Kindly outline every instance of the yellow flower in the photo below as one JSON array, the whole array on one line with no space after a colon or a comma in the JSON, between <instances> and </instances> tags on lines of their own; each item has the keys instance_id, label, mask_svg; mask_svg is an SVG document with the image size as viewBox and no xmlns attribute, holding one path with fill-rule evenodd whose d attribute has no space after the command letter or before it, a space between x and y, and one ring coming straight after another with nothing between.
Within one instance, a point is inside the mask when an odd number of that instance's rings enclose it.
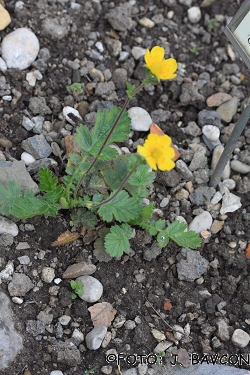
<instances>
[{"instance_id":1,"label":"yellow flower","mask_svg":"<svg viewBox=\"0 0 250 375\"><path fill-rule=\"evenodd\" d=\"M168 171L172 170L175 166L174 160L172 160L175 156L175 152L172 146L172 142L171 138L167 135L160 136L157 134L149 134L143 146L137 146L137 152L146 159L147 162L152 169L155 170L159 169L163 171Z\"/></svg>"},{"instance_id":2,"label":"yellow flower","mask_svg":"<svg viewBox=\"0 0 250 375\"><path fill-rule=\"evenodd\" d=\"M147 49L144 58L145 58L146 66L156 78L157 78L159 82L161 78L163 80L171 79L176 77L175 71L177 70L178 66L177 62L174 58L164 59L164 52L165 54L164 48L157 46L156 46L152 48L151 53L149 49Z\"/></svg>"}]
</instances>

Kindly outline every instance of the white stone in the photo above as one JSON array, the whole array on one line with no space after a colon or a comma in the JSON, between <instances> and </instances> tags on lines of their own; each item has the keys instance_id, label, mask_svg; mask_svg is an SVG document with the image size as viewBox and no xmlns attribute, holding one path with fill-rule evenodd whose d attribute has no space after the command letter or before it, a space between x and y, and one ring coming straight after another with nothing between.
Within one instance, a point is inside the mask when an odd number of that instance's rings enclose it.
<instances>
[{"instance_id":1,"label":"white stone","mask_svg":"<svg viewBox=\"0 0 250 375\"><path fill-rule=\"evenodd\" d=\"M146 17L143 17L143 18L139 20L139 24L147 28L152 28L156 25L155 24L153 21Z\"/></svg>"},{"instance_id":2,"label":"white stone","mask_svg":"<svg viewBox=\"0 0 250 375\"><path fill-rule=\"evenodd\" d=\"M33 71L29 72L26 75L26 80L32 88L33 87L34 87L36 83L36 78Z\"/></svg>"},{"instance_id":3,"label":"white stone","mask_svg":"<svg viewBox=\"0 0 250 375\"><path fill-rule=\"evenodd\" d=\"M14 272L14 266L12 262L10 260L5 267L0 273L0 280L10 280L12 275Z\"/></svg>"},{"instance_id":4,"label":"white stone","mask_svg":"<svg viewBox=\"0 0 250 375\"><path fill-rule=\"evenodd\" d=\"M231 169L237 172L242 174L246 174L250 172L250 166L238 160L232 160L230 164L231 165Z\"/></svg>"},{"instance_id":5,"label":"white stone","mask_svg":"<svg viewBox=\"0 0 250 375\"><path fill-rule=\"evenodd\" d=\"M23 302L23 298L19 297L15 297L17 296L13 297L12 296L12 301L13 303L21 305Z\"/></svg>"},{"instance_id":6,"label":"white stone","mask_svg":"<svg viewBox=\"0 0 250 375\"><path fill-rule=\"evenodd\" d=\"M223 196L222 202L222 206L220 210L220 214L223 215L228 212L233 212L240 208L242 205L240 201L241 200L240 197L237 196L229 192L229 190L225 187L224 186L225 193Z\"/></svg>"},{"instance_id":7,"label":"white stone","mask_svg":"<svg viewBox=\"0 0 250 375\"><path fill-rule=\"evenodd\" d=\"M55 277L55 272L54 268L50 267L45 267L42 269L42 273L41 278L44 282L49 283L51 283Z\"/></svg>"},{"instance_id":8,"label":"white stone","mask_svg":"<svg viewBox=\"0 0 250 375\"><path fill-rule=\"evenodd\" d=\"M6 233L10 234L14 237L17 236L18 232L19 232L18 228L16 224L10 220L2 216L0 216L0 234Z\"/></svg>"},{"instance_id":9,"label":"white stone","mask_svg":"<svg viewBox=\"0 0 250 375\"><path fill-rule=\"evenodd\" d=\"M85 337L87 348L91 350L95 350L99 349L104 338L107 332L107 328L105 326L97 325L99 326L95 326Z\"/></svg>"},{"instance_id":10,"label":"white stone","mask_svg":"<svg viewBox=\"0 0 250 375\"><path fill-rule=\"evenodd\" d=\"M153 122L151 117L148 112L144 109L140 107L133 107L128 110L128 114L131 119L131 124L130 126L132 130L140 131L144 131L144 132L149 130L150 126L152 123Z\"/></svg>"},{"instance_id":11,"label":"white stone","mask_svg":"<svg viewBox=\"0 0 250 375\"><path fill-rule=\"evenodd\" d=\"M79 113L75 108L68 106L67 106L63 108L63 115L70 124L75 125L75 123L68 115L71 113L75 116L79 118L82 122L83 120Z\"/></svg>"},{"instance_id":12,"label":"white stone","mask_svg":"<svg viewBox=\"0 0 250 375\"><path fill-rule=\"evenodd\" d=\"M132 55L135 59L136 60L138 60L145 55L146 51L146 49L138 46L134 46L136 47L133 47L131 51Z\"/></svg>"},{"instance_id":13,"label":"white stone","mask_svg":"<svg viewBox=\"0 0 250 375\"><path fill-rule=\"evenodd\" d=\"M199 7L195 6L194 6L188 9L188 18L191 23L198 23L200 21L201 17L201 11Z\"/></svg>"},{"instance_id":14,"label":"white stone","mask_svg":"<svg viewBox=\"0 0 250 375\"><path fill-rule=\"evenodd\" d=\"M214 142L218 140L220 136L220 131L218 127L211 125L206 125L202 127L202 132L206 138L212 142Z\"/></svg>"},{"instance_id":15,"label":"white stone","mask_svg":"<svg viewBox=\"0 0 250 375\"><path fill-rule=\"evenodd\" d=\"M245 348L248 344L250 340L250 336L244 331L240 329L236 329L233 333L232 338L232 343L236 346L240 348Z\"/></svg>"},{"instance_id":16,"label":"white stone","mask_svg":"<svg viewBox=\"0 0 250 375\"><path fill-rule=\"evenodd\" d=\"M83 276L79 276L76 280L76 282L81 282L82 284L83 294L78 296L84 301L92 303L97 301L100 299L103 292L103 287L101 283L95 278L91 276L87 276L85 275Z\"/></svg>"},{"instance_id":17,"label":"white stone","mask_svg":"<svg viewBox=\"0 0 250 375\"><path fill-rule=\"evenodd\" d=\"M15 4L14 11L16 12L22 10L24 7L24 2L22 1L17 1Z\"/></svg>"},{"instance_id":18,"label":"white stone","mask_svg":"<svg viewBox=\"0 0 250 375\"><path fill-rule=\"evenodd\" d=\"M113 327L116 328L121 328L124 324L126 322L126 318L122 315L118 315L115 319L113 323Z\"/></svg>"},{"instance_id":19,"label":"white stone","mask_svg":"<svg viewBox=\"0 0 250 375\"><path fill-rule=\"evenodd\" d=\"M77 328L75 328L72 334L72 338L76 339L78 343L82 343L80 342L84 341L84 334Z\"/></svg>"},{"instance_id":20,"label":"white stone","mask_svg":"<svg viewBox=\"0 0 250 375\"><path fill-rule=\"evenodd\" d=\"M95 43L96 48L100 51L99 52L103 53L102 52L104 51L104 47L102 43L98 41L98 42Z\"/></svg>"},{"instance_id":21,"label":"white stone","mask_svg":"<svg viewBox=\"0 0 250 375\"><path fill-rule=\"evenodd\" d=\"M151 330L153 337L154 335L154 337L158 342L163 341L166 339L165 333L164 335L162 332L161 332L155 329L153 329Z\"/></svg>"},{"instance_id":22,"label":"white stone","mask_svg":"<svg viewBox=\"0 0 250 375\"><path fill-rule=\"evenodd\" d=\"M188 229L191 230L196 231L194 232L199 233L206 230L211 228L212 222L213 220L211 214L207 211L205 211L203 212L194 218L190 224Z\"/></svg>"},{"instance_id":23,"label":"white stone","mask_svg":"<svg viewBox=\"0 0 250 375\"><path fill-rule=\"evenodd\" d=\"M215 193L215 194L211 200L211 204L215 205L216 204L222 199L222 195L219 191Z\"/></svg>"},{"instance_id":24,"label":"white stone","mask_svg":"<svg viewBox=\"0 0 250 375\"><path fill-rule=\"evenodd\" d=\"M62 371L58 370L52 370L54 371L50 372L50 375L64 375Z\"/></svg>"},{"instance_id":25,"label":"white stone","mask_svg":"<svg viewBox=\"0 0 250 375\"><path fill-rule=\"evenodd\" d=\"M63 316L59 317L59 319L58 319L61 325L65 326L68 325L69 321L70 323L71 317L67 315L61 315Z\"/></svg>"},{"instance_id":26,"label":"white stone","mask_svg":"<svg viewBox=\"0 0 250 375\"><path fill-rule=\"evenodd\" d=\"M232 179L225 179L224 181L223 179L222 185L223 185L229 189L227 190L234 190L236 186L236 182Z\"/></svg>"},{"instance_id":27,"label":"white stone","mask_svg":"<svg viewBox=\"0 0 250 375\"><path fill-rule=\"evenodd\" d=\"M26 28L19 28L5 36L2 42L2 57L6 63L8 68L17 68L23 70L29 67L36 58L38 54L40 46L39 47L39 42L35 34L30 30Z\"/></svg>"},{"instance_id":28,"label":"white stone","mask_svg":"<svg viewBox=\"0 0 250 375\"><path fill-rule=\"evenodd\" d=\"M0 57L0 71L4 73L7 71L7 66L4 60Z\"/></svg>"},{"instance_id":29,"label":"white stone","mask_svg":"<svg viewBox=\"0 0 250 375\"><path fill-rule=\"evenodd\" d=\"M30 154L26 152L23 152L21 155L21 160L23 160L24 161L26 166L27 166L33 163L33 161L34 163L36 159Z\"/></svg>"}]
</instances>

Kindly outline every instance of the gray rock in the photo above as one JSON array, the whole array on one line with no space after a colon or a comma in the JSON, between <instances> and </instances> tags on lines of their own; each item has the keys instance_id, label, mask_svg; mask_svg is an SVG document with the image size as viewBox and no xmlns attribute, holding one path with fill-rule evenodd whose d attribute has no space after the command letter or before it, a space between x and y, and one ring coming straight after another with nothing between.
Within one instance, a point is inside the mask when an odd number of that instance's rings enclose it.
<instances>
[{"instance_id":1,"label":"gray rock","mask_svg":"<svg viewBox=\"0 0 250 375\"><path fill-rule=\"evenodd\" d=\"M117 7L116 7L106 14L106 17L111 25L115 30L124 31L132 29L133 25L133 22L131 17L132 6L128 3L126 3L121 6Z\"/></svg>"},{"instance_id":2,"label":"gray rock","mask_svg":"<svg viewBox=\"0 0 250 375\"><path fill-rule=\"evenodd\" d=\"M12 280L8 285L8 289L10 296L23 296L27 293L34 287L34 285L29 277L24 274L14 272Z\"/></svg>"},{"instance_id":3,"label":"gray rock","mask_svg":"<svg viewBox=\"0 0 250 375\"><path fill-rule=\"evenodd\" d=\"M153 123L158 124L161 122L166 122L171 116L171 112L167 110L159 109L152 111L151 114L150 113Z\"/></svg>"},{"instance_id":4,"label":"gray rock","mask_svg":"<svg viewBox=\"0 0 250 375\"><path fill-rule=\"evenodd\" d=\"M38 172L40 168L47 168L51 165L53 160L49 158L43 158L38 160L37 160L29 165L28 167L27 165L27 173L28 171L30 175L33 175Z\"/></svg>"},{"instance_id":5,"label":"gray rock","mask_svg":"<svg viewBox=\"0 0 250 375\"><path fill-rule=\"evenodd\" d=\"M48 157L52 152L52 150L49 144L46 140L43 134L39 134L41 135L36 135L32 137L25 139L27 140L22 141L21 145L24 150L29 153L36 159L40 159Z\"/></svg>"},{"instance_id":6,"label":"gray rock","mask_svg":"<svg viewBox=\"0 0 250 375\"><path fill-rule=\"evenodd\" d=\"M235 63L229 64L231 63L225 63L223 66L222 70L223 74L227 75L236 74L240 72L240 66Z\"/></svg>"},{"instance_id":7,"label":"gray rock","mask_svg":"<svg viewBox=\"0 0 250 375\"><path fill-rule=\"evenodd\" d=\"M51 323L53 319L53 314L51 313L52 309L49 307L48 307L44 310L39 312L39 314L37 316L37 320L41 321L42 322L46 325L52 324Z\"/></svg>"},{"instance_id":8,"label":"gray rock","mask_svg":"<svg viewBox=\"0 0 250 375\"><path fill-rule=\"evenodd\" d=\"M41 277L42 280L47 283L51 283L55 277L55 272L54 268L50 267L43 267Z\"/></svg>"},{"instance_id":9,"label":"gray rock","mask_svg":"<svg viewBox=\"0 0 250 375\"><path fill-rule=\"evenodd\" d=\"M193 281L197 279L206 272L209 263L205 258L201 256L199 252L195 250L191 250L186 248L182 248L180 253L177 257L178 261L177 266L178 279L181 280L189 281Z\"/></svg>"},{"instance_id":10,"label":"gray rock","mask_svg":"<svg viewBox=\"0 0 250 375\"><path fill-rule=\"evenodd\" d=\"M246 177L245 177L240 181L238 182L237 186L239 193L244 193L242 194L249 192L250 190L250 180Z\"/></svg>"},{"instance_id":11,"label":"gray rock","mask_svg":"<svg viewBox=\"0 0 250 375\"><path fill-rule=\"evenodd\" d=\"M184 83L181 88L182 90L182 92L180 96L180 100L181 104L185 106L199 103L200 102L205 102L205 98L199 91L199 87L198 87L196 82L192 82L190 83Z\"/></svg>"},{"instance_id":12,"label":"gray rock","mask_svg":"<svg viewBox=\"0 0 250 375\"><path fill-rule=\"evenodd\" d=\"M181 179L181 174L179 173L174 169L170 170L172 171L167 172L163 172L157 173L157 177L159 182L160 183L164 186L172 187L176 187L180 181Z\"/></svg>"},{"instance_id":13,"label":"gray rock","mask_svg":"<svg viewBox=\"0 0 250 375\"><path fill-rule=\"evenodd\" d=\"M201 186L196 189L194 193L190 194L189 198L193 204L200 206L199 205L209 204L211 199L214 195L216 191L215 188L211 188L206 186Z\"/></svg>"},{"instance_id":14,"label":"gray rock","mask_svg":"<svg viewBox=\"0 0 250 375\"><path fill-rule=\"evenodd\" d=\"M219 138L220 136L220 132L219 128L213 125L204 125L202 128L202 132L208 140L212 142L216 142Z\"/></svg>"},{"instance_id":15,"label":"gray rock","mask_svg":"<svg viewBox=\"0 0 250 375\"><path fill-rule=\"evenodd\" d=\"M105 99L107 95L109 95L113 92L115 91L115 86L113 82L111 81L107 82L99 82L96 87L95 94L104 98Z\"/></svg>"},{"instance_id":16,"label":"gray rock","mask_svg":"<svg viewBox=\"0 0 250 375\"><path fill-rule=\"evenodd\" d=\"M0 247L4 247L11 246L13 244L14 240L14 236L12 234L8 233L3 233L5 234L0 235ZM1 216L0 218L0 223L1 221ZM18 232L18 227L17 229L17 234ZM1 229L0 231L1 233Z\"/></svg>"},{"instance_id":17,"label":"gray rock","mask_svg":"<svg viewBox=\"0 0 250 375\"><path fill-rule=\"evenodd\" d=\"M46 101L44 97L31 97L29 101L29 108L32 113L41 115L50 114L52 113L51 109L47 106Z\"/></svg>"},{"instance_id":18,"label":"gray rock","mask_svg":"<svg viewBox=\"0 0 250 375\"><path fill-rule=\"evenodd\" d=\"M146 49L142 47L138 46L134 46L131 51L131 53L135 60L138 60L144 56L146 52Z\"/></svg>"},{"instance_id":19,"label":"gray rock","mask_svg":"<svg viewBox=\"0 0 250 375\"><path fill-rule=\"evenodd\" d=\"M191 121L189 121L187 126L185 128L181 128L184 134L194 136L192 137L196 137L200 135L201 135L202 132L200 128L196 123L197 122Z\"/></svg>"},{"instance_id":20,"label":"gray rock","mask_svg":"<svg viewBox=\"0 0 250 375\"><path fill-rule=\"evenodd\" d=\"M198 113L198 124L201 128L205 125L213 125L221 129L223 126L221 122L221 119L219 115L216 111L204 109Z\"/></svg>"},{"instance_id":21,"label":"gray rock","mask_svg":"<svg viewBox=\"0 0 250 375\"><path fill-rule=\"evenodd\" d=\"M83 275L85 276L81 276L76 279L76 282L81 282L82 284L83 294L79 297L83 300L87 302L91 302L91 303L95 302L99 300L103 292L103 287L101 283L95 278L91 276L87 276Z\"/></svg>"},{"instance_id":22,"label":"gray rock","mask_svg":"<svg viewBox=\"0 0 250 375\"><path fill-rule=\"evenodd\" d=\"M205 156L205 152L202 150L201 150L194 153L193 158L189 166L190 171L196 171L198 169L205 168L207 164L207 157Z\"/></svg>"},{"instance_id":23,"label":"gray rock","mask_svg":"<svg viewBox=\"0 0 250 375\"><path fill-rule=\"evenodd\" d=\"M107 327L99 325L97 325L87 334L85 338L86 344L88 349L92 350L96 350L100 348L102 342L107 332Z\"/></svg>"},{"instance_id":24,"label":"gray rock","mask_svg":"<svg viewBox=\"0 0 250 375\"><path fill-rule=\"evenodd\" d=\"M152 248L147 248L144 252L143 257L145 260L150 261L153 259L154 259L159 255L161 254L162 250L158 244L158 243L155 242L151 247Z\"/></svg>"},{"instance_id":25,"label":"gray rock","mask_svg":"<svg viewBox=\"0 0 250 375\"><path fill-rule=\"evenodd\" d=\"M127 71L125 69L121 68L116 68L112 76L112 79L117 89L121 89L126 88L126 83L128 78Z\"/></svg>"},{"instance_id":26,"label":"gray rock","mask_svg":"<svg viewBox=\"0 0 250 375\"><path fill-rule=\"evenodd\" d=\"M13 237L17 236L18 232L19 232L18 228L16 224L10 220L2 216L0 216L0 234L10 235Z\"/></svg>"},{"instance_id":27,"label":"gray rock","mask_svg":"<svg viewBox=\"0 0 250 375\"><path fill-rule=\"evenodd\" d=\"M60 25L57 18L45 18L42 22L42 27L45 33L55 40L59 40L65 37L68 33L68 31L66 25Z\"/></svg>"},{"instance_id":28,"label":"gray rock","mask_svg":"<svg viewBox=\"0 0 250 375\"><path fill-rule=\"evenodd\" d=\"M119 56L122 50L122 44L120 40L114 39L107 37L106 36L105 41L106 45L108 50L111 55L115 57Z\"/></svg>"},{"instance_id":29,"label":"gray rock","mask_svg":"<svg viewBox=\"0 0 250 375\"><path fill-rule=\"evenodd\" d=\"M195 182L197 182L199 184L204 184L208 183L210 176L210 174L208 169L199 169L195 171L194 170L193 174Z\"/></svg>"},{"instance_id":30,"label":"gray rock","mask_svg":"<svg viewBox=\"0 0 250 375\"><path fill-rule=\"evenodd\" d=\"M23 347L23 342L22 337L15 329L10 304L10 300L4 293L0 292L0 350L1 356L0 367L0 371L10 366L14 360L16 356Z\"/></svg>"},{"instance_id":31,"label":"gray rock","mask_svg":"<svg viewBox=\"0 0 250 375\"><path fill-rule=\"evenodd\" d=\"M71 341L67 342L58 341L53 347L54 349L52 353L52 355L53 361L64 364L68 366L72 366L73 367L81 363L82 361L81 354L79 350L77 348Z\"/></svg>"},{"instance_id":32,"label":"gray rock","mask_svg":"<svg viewBox=\"0 0 250 375\"><path fill-rule=\"evenodd\" d=\"M6 64L8 68L15 68L23 70L29 67L36 58L38 54L40 46L39 47L39 42L35 34L30 30L26 28L19 28L4 37L1 47L2 57Z\"/></svg>"},{"instance_id":33,"label":"gray rock","mask_svg":"<svg viewBox=\"0 0 250 375\"><path fill-rule=\"evenodd\" d=\"M0 161L0 185L4 186L6 189L8 180L14 180L20 184L21 188L21 192L23 193L25 189L29 189L33 191L36 195L39 191L38 185L33 181L26 169L24 161L15 161L11 162L5 161Z\"/></svg>"},{"instance_id":34,"label":"gray rock","mask_svg":"<svg viewBox=\"0 0 250 375\"><path fill-rule=\"evenodd\" d=\"M131 368L122 372L123 375L138 375L136 368Z\"/></svg>"},{"instance_id":35,"label":"gray rock","mask_svg":"<svg viewBox=\"0 0 250 375\"><path fill-rule=\"evenodd\" d=\"M237 111L239 100L237 97L233 97L232 99L226 102L225 102L218 107L216 111L220 116L222 120L228 123L232 121L233 116L237 113Z\"/></svg>"},{"instance_id":36,"label":"gray rock","mask_svg":"<svg viewBox=\"0 0 250 375\"><path fill-rule=\"evenodd\" d=\"M203 135L202 138L205 144L211 152L215 147L216 147L220 145L221 145L221 143L219 139L217 141L211 142L207 137Z\"/></svg>"},{"instance_id":37,"label":"gray rock","mask_svg":"<svg viewBox=\"0 0 250 375\"><path fill-rule=\"evenodd\" d=\"M37 336L44 333L46 325L42 321L38 320L27 320L26 323L26 332L34 336Z\"/></svg>"},{"instance_id":38,"label":"gray rock","mask_svg":"<svg viewBox=\"0 0 250 375\"><path fill-rule=\"evenodd\" d=\"M216 324L217 324L218 328L218 332L217 334L222 341L228 341L230 338L229 326L227 322L224 318L219 318Z\"/></svg>"},{"instance_id":39,"label":"gray rock","mask_svg":"<svg viewBox=\"0 0 250 375\"><path fill-rule=\"evenodd\" d=\"M25 255L24 255L22 256L21 256L17 258L20 263L20 264L24 265L28 265L30 263L30 259L29 256Z\"/></svg>"}]
</instances>

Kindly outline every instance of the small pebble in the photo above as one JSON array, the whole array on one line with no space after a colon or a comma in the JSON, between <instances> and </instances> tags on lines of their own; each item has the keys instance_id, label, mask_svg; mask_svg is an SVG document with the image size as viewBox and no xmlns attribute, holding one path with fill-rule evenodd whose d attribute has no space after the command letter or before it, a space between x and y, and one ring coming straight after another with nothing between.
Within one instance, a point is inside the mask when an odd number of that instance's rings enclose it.
<instances>
[{"instance_id":1,"label":"small pebble","mask_svg":"<svg viewBox=\"0 0 250 375\"><path fill-rule=\"evenodd\" d=\"M10 220L2 216L0 216L0 234L6 233L10 234L14 237L17 236L18 232L19 232L18 228L16 224Z\"/></svg>"},{"instance_id":2,"label":"small pebble","mask_svg":"<svg viewBox=\"0 0 250 375\"><path fill-rule=\"evenodd\" d=\"M33 163L33 161L34 163L36 159L30 154L26 152L23 152L21 155L21 160L23 160L24 161L26 166L27 166Z\"/></svg>"},{"instance_id":3,"label":"small pebble","mask_svg":"<svg viewBox=\"0 0 250 375\"><path fill-rule=\"evenodd\" d=\"M199 233L202 231L204 231L211 228L212 222L213 220L211 215L208 211L204 211L199 215L195 217L189 225L189 230L192 230L198 233Z\"/></svg>"},{"instance_id":4,"label":"small pebble","mask_svg":"<svg viewBox=\"0 0 250 375\"><path fill-rule=\"evenodd\" d=\"M146 110L140 107L133 107L128 110L128 114L131 119L131 125L130 125L132 130L141 131L148 131L152 122L151 116L149 114Z\"/></svg>"},{"instance_id":5,"label":"small pebble","mask_svg":"<svg viewBox=\"0 0 250 375\"><path fill-rule=\"evenodd\" d=\"M41 277L43 281L47 283L51 283L55 277L55 272L54 268L49 267L45 267L42 269L42 273Z\"/></svg>"},{"instance_id":6,"label":"small pebble","mask_svg":"<svg viewBox=\"0 0 250 375\"><path fill-rule=\"evenodd\" d=\"M201 11L199 7L195 6L194 6L188 9L188 18L191 23L198 23L200 21L201 17Z\"/></svg>"},{"instance_id":7,"label":"small pebble","mask_svg":"<svg viewBox=\"0 0 250 375\"><path fill-rule=\"evenodd\" d=\"M232 160L230 164L230 165L232 169L233 170L237 172L242 174L246 174L250 172L250 166L241 162L242 161L236 160Z\"/></svg>"},{"instance_id":8,"label":"small pebble","mask_svg":"<svg viewBox=\"0 0 250 375\"><path fill-rule=\"evenodd\" d=\"M69 114L73 113L73 116L76 116L79 120L83 121L83 120L79 113L75 108L68 106L67 106L63 108L63 115L70 124L75 125L75 121L69 117Z\"/></svg>"},{"instance_id":9,"label":"small pebble","mask_svg":"<svg viewBox=\"0 0 250 375\"><path fill-rule=\"evenodd\" d=\"M103 291L103 287L101 283L95 278L91 276L87 276L83 275L85 276L81 276L76 279L76 282L81 282L82 284L83 294L79 296L84 301L92 303L97 301L101 298Z\"/></svg>"},{"instance_id":10,"label":"small pebble","mask_svg":"<svg viewBox=\"0 0 250 375\"><path fill-rule=\"evenodd\" d=\"M142 17L144 18L140 19L139 24L147 28L152 28L156 25L155 24L153 21L146 17Z\"/></svg>"},{"instance_id":11,"label":"small pebble","mask_svg":"<svg viewBox=\"0 0 250 375\"><path fill-rule=\"evenodd\" d=\"M236 329L233 333L232 338L232 343L236 346L240 348L245 348L248 344L250 340L250 336L244 331L240 329Z\"/></svg>"},{"instance_id":12,"label":"small pebble","mask_svg":"<svg viewBox=\"0 0 250 375\"><path fill-rule=\"evenodd\" d=\"M8 11L3 7L4 6L0 4L0 30L4 30L10 23L11 22L11 18Z\"/></svg>"},{"instance_id":13,"label":"small pebble","mask_svg":"<svg viewBox=\"0 0 250 375\"><path fill-rule=\"evenodd\" d=\"M212 142L216 142L219 139L220 135L220 131L218 127L211 125L206 125L202 127L202 132L207 139Z\"/></svg>"}]
</instances>

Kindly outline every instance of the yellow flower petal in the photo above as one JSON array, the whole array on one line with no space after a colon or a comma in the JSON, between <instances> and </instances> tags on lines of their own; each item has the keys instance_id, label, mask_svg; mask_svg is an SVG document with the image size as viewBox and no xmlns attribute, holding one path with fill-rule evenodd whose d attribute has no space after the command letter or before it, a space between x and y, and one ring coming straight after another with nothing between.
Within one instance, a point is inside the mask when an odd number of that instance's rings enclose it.
<instances>
[{"instance_id":1,"label":"yellow flower petal","mask_svg":"<svg viewBox=\"0 0 250 375\"><path fill-rule=\"evenodd\" d=\"M178 66L178 65L175 59L171 58L170 58L166 60L164 58L164 50L162 47L156 46L154 47L153 47L151 51L148 48L146 51L145 57L146 66L151 72L158 80L163 79L163 80L170 79L174 78L176 76L175 71L177 70Z\"/></svg>"},{"instance_id":2,"label":"yellow flower petal","mask_svg":"<svg viewBox=\"0 0 250 375\"><path fill-rule=\"evenodd\" d=\"M137 149L138 153L145 158L150 167L155 170L159 169L164 171L174 169L175 165L174 161L172 160L175 156L175 152L172 146L172 142L171 138L167 135L161 135L151 133L148 136L143 146L138 146Z\"/></svg>"}]
</instances>

